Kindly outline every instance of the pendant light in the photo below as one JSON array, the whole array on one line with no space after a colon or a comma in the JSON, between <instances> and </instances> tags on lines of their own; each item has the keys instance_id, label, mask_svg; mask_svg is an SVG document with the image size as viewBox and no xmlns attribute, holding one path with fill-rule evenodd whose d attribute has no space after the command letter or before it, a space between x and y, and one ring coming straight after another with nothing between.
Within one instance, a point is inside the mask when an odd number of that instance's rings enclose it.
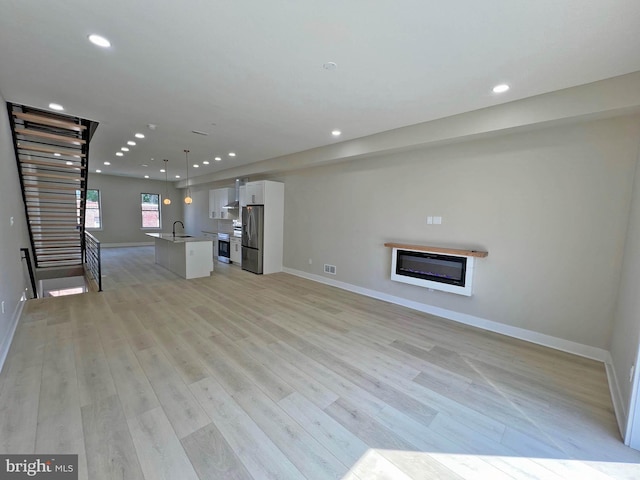
<instances>
[{"instance_id":1,"label":"pendant light","mask_svg":"<svg viewBox=\"0 0 640 480\"><path fill-rule=\"evenodd\" d=\"M184 199L185 204L191 204L193 200L192 201L189 185L189 170L188 157L189 149L184 149L186 161L187 174L187 178L186 182L187 184L187 188L186 195Z\"/></svg>"},{"instance_id":2,"label":"pendant light","mask_svg":"<svg viewBox=\"0 0 640 480\"><path fill-rule=\"evenodd\" d=\"M168 194L168 166L167 168L168 163L168 159L164 159L165 165L165 169L164 167L165 173L165 197L163 201L164 206L165 205L170 205L171 201Z\"/></svg>"}]
</instances>

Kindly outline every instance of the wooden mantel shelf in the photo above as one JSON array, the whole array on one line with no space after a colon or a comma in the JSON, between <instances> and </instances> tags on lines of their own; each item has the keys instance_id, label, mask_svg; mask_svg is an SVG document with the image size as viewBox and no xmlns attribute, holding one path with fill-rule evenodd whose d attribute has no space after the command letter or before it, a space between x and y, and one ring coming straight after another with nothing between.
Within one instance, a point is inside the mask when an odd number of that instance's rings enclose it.
<instances>
[{"instance_id":1,"label":"wooden mantel shelf","mask_svg":"<svg viewBox=\"0 0 640 480\"><path fill-rule=\"evenodd\" d=\"M419 245L412 245L388 242L383 245L386 247L402 249L408 250L423 251L448 254L483 258L488 256L488 252L484 251L468 250L438 247Z\"/></svg>"}]
</instances>

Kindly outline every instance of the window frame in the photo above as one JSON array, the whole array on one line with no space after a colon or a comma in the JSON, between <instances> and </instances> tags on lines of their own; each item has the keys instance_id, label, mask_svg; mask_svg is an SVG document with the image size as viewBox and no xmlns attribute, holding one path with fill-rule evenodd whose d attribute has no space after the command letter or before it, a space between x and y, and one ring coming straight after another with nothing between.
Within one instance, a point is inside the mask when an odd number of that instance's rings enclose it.
<instances>
[{"instance_id":1,"label":"window frame","mask_svg":"<svg viewBox=\"0 0 640 480\"><path fill-rule=\"evenodd\" d=\"M142 192L140 194L140 206L141 210L140 225L141 230L146 230L144 231L153 230L162 230L162 198L160 193ZM144 227L144 211L142 207L143 203L143 195L157 196L158 198L157 208L158 216L158 226L148 227ZM153 210L147 210L150 211L155 211Z\"/></svg>"},{"instance_id":2,"label":"window frame","mask_svg":"<svg viewBox=\"0 0 640 480\"><path fill-rule=\"evenodd\" d=\"M101 202L102 198L100 189L92 188L87 188L87 196L85 200L85 204L84 209L85 209L84 216L85 216L84 221L84 229L91 231L103 231L103 214L102 216L103 211ZM97 206L99 222L100 226L98 227L87 226L87 219L88 201L89 191L96 191L98 195L98 208Z\"/></svg>"}]
</instances>

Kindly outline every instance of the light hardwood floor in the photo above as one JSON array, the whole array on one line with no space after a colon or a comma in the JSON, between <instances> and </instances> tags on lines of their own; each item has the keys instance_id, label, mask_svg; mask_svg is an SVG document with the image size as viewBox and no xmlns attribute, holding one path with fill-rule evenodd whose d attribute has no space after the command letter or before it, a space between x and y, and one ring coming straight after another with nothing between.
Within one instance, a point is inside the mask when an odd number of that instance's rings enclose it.
<instances>
[{"instance_id":1,"label":"light hardwood floor","mask_svg":"<svg viewBox=\"0 0 640 480\"><path fill-rule=\"evenodd\" d=\"M80 479L364 479L501 478L587 479L640 478L640 453L626 448L619 439L603 364L486 332L288 275L256 276L233 266L216 264L216 272L207 279L184 280L153 264L153 248L104 249L104 292L28 301L0 380L0 453L78 453Z\"/></svg>"}]
</instances>

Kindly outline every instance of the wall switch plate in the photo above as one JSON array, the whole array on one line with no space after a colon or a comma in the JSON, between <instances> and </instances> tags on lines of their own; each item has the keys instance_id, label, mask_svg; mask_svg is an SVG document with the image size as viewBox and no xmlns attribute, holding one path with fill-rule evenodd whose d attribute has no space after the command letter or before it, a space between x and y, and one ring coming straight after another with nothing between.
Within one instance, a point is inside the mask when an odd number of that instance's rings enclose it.
<instances>
[{"instance_id":1,"label":"wall switch plate","mask_svg":"<svg viewBox=\"0 0 640 480\"><path fill-rule=\"evenodd\" d=\"M433 217L431 216L427 216L427 224L433 224Z\"/></svg>"},{"instance_id":2,"label":"wall switch plate","mask_svg":"<svg viewBox=\"0 0 640 480\"><path fill-rule=\"evenodd\" d=\"M310 257L308 260L308 264L311 265L312 265L312 260Z\"/></svg>"},{"instance_id":3,"label":"wall switch plate","mask_svg":"<svg viewBox=\"0 0 640 480\"><path fill-rule=\"evenodd\" d=\"M10 226L13 226L14 224L14 218L12 215L10 218Z\"/></svg>"},{"instance_id":4,"label":"wall switch plate","mask_svg":"<svg viewBox=\"0 0 640 480\"><path fill-rule=\"evenodd\" d=\"M632 365L630 369L630 376L629 381L632 382L633 380L634 373L635 367L635 365Z\"/></svg>"},{"instance_id":5,"label":"wall switch plate","mask_svg":"<svg viewBox=\"0 0 640 480\"><path fill-rule=\"evenodd\" d=\"M442 217L440 216L434 216L433 219L433 224L442 224Z\"/></svg>"},{"instance_id":6,"label":"wall switch plate","mask_svg":"<svg viewBox=\"0 0 640 480\"><path fill-rule=\"evenodd\" d=\"M5 312L5 301L2 301L1 304L1 311L3 315Z\"/></svg>"}]
</instances>

